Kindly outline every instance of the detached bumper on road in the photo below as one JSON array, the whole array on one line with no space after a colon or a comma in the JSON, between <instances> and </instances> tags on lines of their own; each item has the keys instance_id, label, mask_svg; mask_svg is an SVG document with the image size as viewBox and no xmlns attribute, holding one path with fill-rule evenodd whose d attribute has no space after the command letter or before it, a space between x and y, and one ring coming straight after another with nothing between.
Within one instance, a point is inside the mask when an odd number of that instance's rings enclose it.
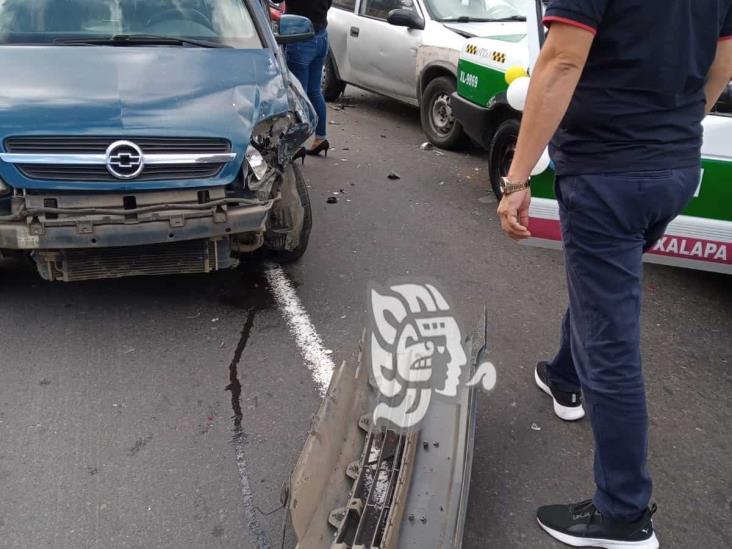
<instances>
[{"instance_id":1,"label":"detached bumper on road","mask_svg":"<svg viewBox=\"0 0 732 549\"><path fill-rule=\"evenodd\" d=\"M328 547L332 549L354 549L364 547L379 549L460 549L462 542L470 482L474 442L476 409L476 390L466 388L455 402L434 400L418 432L400 433L375 427L372 420L373 409L380 398L370 385L367 352L362 341L358 365L348 366L345 362L335 371L327 393L313 421L311 430L289 483L289 512L298 542L297 549Z\"/></svg>"}]
</instances>

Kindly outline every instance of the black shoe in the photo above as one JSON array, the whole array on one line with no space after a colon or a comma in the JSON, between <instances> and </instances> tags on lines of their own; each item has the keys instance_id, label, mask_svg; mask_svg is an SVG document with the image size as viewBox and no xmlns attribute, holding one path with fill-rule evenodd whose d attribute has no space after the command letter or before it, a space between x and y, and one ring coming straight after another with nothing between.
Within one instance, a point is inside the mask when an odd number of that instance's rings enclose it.
<instances>
[{"instance_id":1,"label":"black shoe","mask_svg":"<svg viewBox=\"0 0 732 549\"><path fill-rule=\"evenodd\" d=\"M306 147L302 147L293 155L292 160L294 162L300 159L301 160L303 165L304 165L307 152Z\"/></svg>"},{"instance_id":2,"label":"black shoe","mask_svg":"<svg viewBox=\"0 0 732 549\"><path fill-rule=\"evenodd\" d=\"M327 139L322 141L316 146L312 148L307 150L307 154L313 156L319 156L320 152L324 152L324 154L327 158L328 152L330 148L330 144Z\"/></svg>"},{"instance_id":3,"label":"black shoe","mask_svg":"<svg viewBox=\"0 0 732 549\"><path fill-rule=\"evenodd\" d=\"M547 362L539 362L536 367L535 372L535 380L538 387L553 399L554 409L556 415L561 419L565 421L576 421L582 419L585 415L585 411L582 405L581 393L577 392L564 392L550 387L550 381L548 377L547 366Z\"/></svg>"},{"instance_id":4,"label":"black shoe","mask_svg":"<svg viewBox=\"0 0 732 549\"><path fill-rule=\"evenodd\" d=\"M631 523L622 523L605 519L590 499L589 500L571 505L555 505L540 507L537 513L538 524L552 537L568 545L575 547L594 547L606 549L659 549L659 543L653 528L652 516L656 511L655 503L638 521Z\"/></svg>"}]
</instances>

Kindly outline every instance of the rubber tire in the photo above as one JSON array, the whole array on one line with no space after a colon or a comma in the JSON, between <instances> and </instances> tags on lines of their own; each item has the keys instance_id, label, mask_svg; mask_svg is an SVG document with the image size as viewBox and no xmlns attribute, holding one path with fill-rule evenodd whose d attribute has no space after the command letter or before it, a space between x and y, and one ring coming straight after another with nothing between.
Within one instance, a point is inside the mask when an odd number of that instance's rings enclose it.
<instances>
[{"instance_id":1,"label":"rubber tire","mask_svg":"<svg viewBox=\"0 0 732 549\"><path fill-rule=\"evenodd\" d=\"M295 262L301 258L307 249L312 226L312 208L306 183L301 170L299 166L293 163L291 166L294 171L296 184L296 189L305 213L298 246L293 250L268 250L269 257L276 262L282 264L287 264Z\"/></svg>"},{"instance_id":2,"label":"rubber tire","mask_svg":"<svg viewBox=\"0 0 732 549\"><path fill-rule=\"evenodd\" d=\"M335 63L330 52L326 57L326 61L324 67L322 83L321 85L324 98L327 102L334 102L342 95L346 87L346 83L343 81L338 79L336 75Z\"/></svg>"},{"instance_id":3,"label":"rubber tire","mask_svg":"<svg viewBox=\"0 0 732 549\"><path fill-rule=\"evenodd\" d=\"M501 123L493 136L489 150L489 174L491 187L496 197L500 201L502 197L502 193L500 189L501 178L506 176L508 169L506 156L508 149L515 150L519 132L520 122L518 119L510 118Z\"/></svg>"},{"instance_id":4,"label":"rubber tire","mask_svg":"<svg viewBox=\"0 0 732 549\"><path fill-rule=\"evenodd\" d=\"M420 109L420 115L422 128L429 141L434 145L440 148L448 150L457 149L467 141L462 127L456 119L454 125L448 133L443 135L436 132L431 123L431 118L432 106L434 102L443 92L449 96L456 91L456 82L454 78L445 76L441 76L430 81L427 85L422 95L422 99Z\"/></svg>"}]
</instances>

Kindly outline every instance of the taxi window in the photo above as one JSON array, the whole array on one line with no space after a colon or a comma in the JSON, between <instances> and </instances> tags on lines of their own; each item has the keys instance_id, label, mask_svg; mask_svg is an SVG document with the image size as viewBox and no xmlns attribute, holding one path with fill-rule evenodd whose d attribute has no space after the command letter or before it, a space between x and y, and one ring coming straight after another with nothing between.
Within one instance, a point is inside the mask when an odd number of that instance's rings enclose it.
<instances>
[{"instance_id":1,"label":"taxi window","mask_svg":"<svg viewBox=\"0 0 732 549\"><path fill-rule=\"evenodd\" d=\"M364 0L363 5L362 12L364 16L385 20L387 19L389 12L395 9L408 9L416 12L417 10L413 0Z\"/></svg>"}]
</instances>

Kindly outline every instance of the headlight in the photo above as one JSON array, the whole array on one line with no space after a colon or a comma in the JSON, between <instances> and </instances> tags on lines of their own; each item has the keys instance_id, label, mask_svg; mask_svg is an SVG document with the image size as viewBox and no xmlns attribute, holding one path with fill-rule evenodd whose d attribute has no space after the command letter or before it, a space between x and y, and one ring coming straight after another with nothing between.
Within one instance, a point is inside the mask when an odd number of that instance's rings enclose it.
<instances>
[{"instance_id":1,"label":"headlight","mask_svg":"<svg viewBox=\"0 0 732 549\"><path fill-rule=\"evenodd\" d=\"M257 190L269 169L269 166L262 155L254 146L250 145L246 152L246 161L254 176L255 180L250 179L249 186L251 190Z\"/></svg>"}]
</instances>

